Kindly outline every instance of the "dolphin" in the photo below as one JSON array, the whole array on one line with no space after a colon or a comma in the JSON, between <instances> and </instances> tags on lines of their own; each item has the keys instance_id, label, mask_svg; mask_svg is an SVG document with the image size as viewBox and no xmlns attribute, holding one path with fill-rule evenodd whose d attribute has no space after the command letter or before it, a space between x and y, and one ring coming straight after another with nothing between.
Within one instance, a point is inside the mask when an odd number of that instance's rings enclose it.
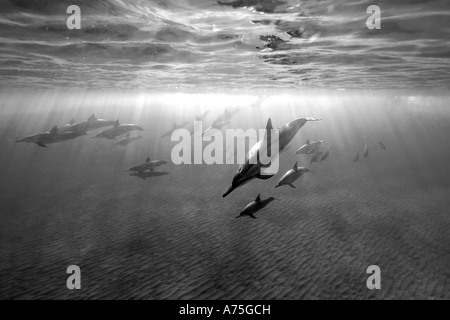
<instances>
[{"instance_id":1,"label":"dolphin","mask_svg":"<svg viewBox=\"0 0 450 320\"><path fill-rule=\"evenodd\" d=\"M119 145L126 146L130 143L138 140L142 138L142 136L140 135L133 135L133 136L128 133L125 137L119 140L116 144Z\"/></svg>"},{"instance_id":2,"label":"dolphin","mask_svg":"<svg viewBox=\"0 0 450 320\"><path fill-rule=\"evenodd\" d=\"M326 161L328 159L330 152L329 148L328 150L324 152L321 156L319 160L319 162Z\"/></svg>"},{"instance_id":3,"label":"dolphin","mask_svg":"<svg viewBox=\"0 0 450 320\"><path fill-rule=\"evenodd\" d=\"M134 176L139 177L145 180L146 179L151 177L155 177L169 174L168 172L149 170L145 170L143 171L134 171L130 173L130 176Z\"/></svg>"},{"instance_id":4,"label":"dolphin","mask_svg":"<svg viewBox=\"0 0 450 320\"><path fill-rule=\"evenodd\" d=\"M360 154L357 150L355 153L355 156L353 162L358 162L360 158Z\"/></svg>"},{"instance_id":5,"label":"dolphin","mask_svg":"<svg viewBox=\"0 0 450 320\"><path fill-rule=\"evenodd\" d=\"M292 188L297 188L292 184L297 180L305 173L310 172L308 168L304 167L298 167L298 162L296 162L293 168L284 174L275 187L276 188L277 188L284 185L288 185Z\"/></svg>"},{"instance_id":6,"label":"dolphin","mask_svg":"<svg viewBox=\"0 0 450 320\"><path fill-rule=\"evenodd\" d=\"M144 129L141 127L137 125L131 124L120 124L119 120L116 120L113 127L108 129L106 129L98 133L94 138L99 138L114 139L119 136L129 132L135 130L143 131Z\"/></svg>"},{"instance_id":7,"label":"dolphin","mask_svg":"<svg viewBox=\"0 0 450 320\"><path fill-rule=\"evenodd\" d=\"M173 125L172 129L168 131L162 136L161 137L161 138L170 137L175 130L185 127L185 126L191 122L188 121L183 123L182 123L179 125L178 126L175 122Z\"/></svg>"},{"instance_id":8,"label":"dolphin","mask_svg":"<svg viewBox=\"0 0 450 320\"><path fill-rule=\"evenodd\" d=\"M15 142L20 142L35 143L41 147L47 147L47 144L55 143L74 139L87 133L83 132L78 132L73 131L65 132L60 132L57 126L54 126L50 131L43 133L31 135Z\"/></svg>"},{"instance_id":9,"label":"dolphin","mask_svg":"<svg viewBox=\"0 0 450 320\"><path fill-rule=\"evenodd\" d=\"M311 143L309 139L308 139L306 143L306 144L299 148L296 152L296 154L312 154L316 152L324 141L325 140L312 141Z\"/></svg>"},{"instance_id":10,"label":"dolphin","mask_svg":"<svg viewBox=\"0 0 450 320\"><path fill-rule=\"evenodd\" d=\"M318 121L322 119L308 118L303 118L297 119L289 123L282 127L278 128L279 142L279 150L271 150L270 141L267 141L267 134L273 129L271 120L269 117L266 127L266 132L265 137L253 146L247 155L245 163L240 165L233 178L231 186L228 189L222 196L225 197L238 187L243 185L256 178L265 180L270 178L274 175L261 175L261 168L265 167L259 161L252 161L259 158L260 149L266 146L268 149L266 154L274 158L279 155L279 153L283 151L304 124L309 121Z\"/></svg>"},{"instance_id":11,"label":"dolphin","mask_svg":"<svg viewBox=\"0 0 450 320\"><path fill-rule=\"evenodd\" d=\"M150 156L149 158L148 156L147 158L143 164L140 164L133 167L128 170L129 171L140 172L148 170L153 171L154 171L154 168L166 164L167 162L163 160L151 160Z\"/></svg>"},{"instance_id":12,"label":"dolphin","mask_svg":"<svg viewBox=\"0 0 450 320\"><path fill-rule=\"evenodd\" d=\"M364 158L367 159L369 155L369 150L367 144L366 144L363 151Z\"/></svg>"},{"instance_id":13,"label":"dolphin","mask_svg":"<svg viewBox=\"0 0 450 320\"><path fill-rule=\"evenodd\" d=\"M214 121L213 121L212 125L206 129L202 132L202 136L208 131L212 129L215 129L220 130L224 127L229 123L230 123L230 120L225 120L223 121L218 121L220 122Z\"/></svg>"},{"instance_id":14,"label":"dolphin","mask_svg":"<svg viewBox=\"0 0 450 320\"><path fill-rule=\"evenodd\" d=\"M237 107L236 107L232 109L229 108L225 109L224 113L215 120L216 122L220 122L228 120L232 118L235 114L239 112L239 108Z\"/></svg>"},{"instance_id":15,"label":"dolphin","mask_svg":"<svg viewBox=\"0 0 450 320\"><path fill-rule=\"evenodd\" d=\"M387 150L385 149L387 149L385 145L382 141L378 141L379 144L381 148L385 151Z\"/></svg>"},{"instance_id":16,"label":"dolphin","mask_svg":"<svg viewBox=\"0 0 450 320\"><path fill-rule=\"evenodd\" d=\"M240 214L235 218L239 218L244 216L248 216L255 219L257 218L254 215L254 214L268 205L271 201L275 200L275 198L274 197L270 197L263 200L261 200L260 195L259 193L255 200L248 204Z\"/></svg>"},{"instance_id":17,"label":"dolphin","mask_svg":"<svg viewBox=\"0 0 450 320\"><path fill-rule=\"evenodd\" d=\"M97 119L93 113L87 120L76 123L64 128L64 131L71 131L86 132L102 128L104 127L113 126L115 122L113 121L102 119Z\"/></svg>"},{"instance_id":18,"label":"dolphin","mask_svg":"<svg viewBox=\"0 0 450 320\"><path fill-rule=\"evenodd\" d=\"M310 162L310 164L314 163L315 162L319 162L324 152L319 150L317 150Z\"/></svg>"}]
</instances>

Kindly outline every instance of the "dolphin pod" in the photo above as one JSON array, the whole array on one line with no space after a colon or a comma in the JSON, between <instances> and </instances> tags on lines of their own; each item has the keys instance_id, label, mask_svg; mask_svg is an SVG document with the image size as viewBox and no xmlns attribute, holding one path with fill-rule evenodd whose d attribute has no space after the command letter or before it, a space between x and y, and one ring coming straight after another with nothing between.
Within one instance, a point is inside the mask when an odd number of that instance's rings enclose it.
<instances>
[{"instance_id":1,"label":"dolphin pod","mask_svg":"<svg viewBox=\"0 0 450 320\"><path fill-rule=\"evenodd\" d=\"M261 169L264 167L260 161L249 161L255 159L259 160L259 154L262 148L267 148L267 154L270 154L272 158L284 150L300 129L302 127L309 121L318 121L322 119L308 118L303 118L297 119L289 123L282 127L278 128L279 142L279 150L271 150L270 141L268 141L268 133L273 129L271 120L269 117L266 127L266 133L263 139L254 145L248 153L246 159L245 163L240 165L232 180L232 184L223 195L224 198L237 188L256 178L265 180L270 178L274 175L262 175Z\"/></svg>"},{"instance_id":2,"label":"dolphin pod","mask_svg":"<svg viewBox=\"0 0 450 320\"><path fill-rule=\"evenodd\" d=\"M17 142L23 142L34 143L41 147L45 147L49 144L71 140L84 135L88 132L106 127L113 127L102 131L95 137L104 137L109 139L113 139L121 135L128 133L133 130L143 130L142 128L136 125L120 125L118 121L113 121L102 119L97 119L93 113L88 119L77 123L73 118L69 123L64 125L59 128L55 126L49 131L28 136L16 141ZM135 141L141 138L141 136L127 136L119 141L118 144L125 145L133 141Z\"/></svg>"},{"instance_id":3,"label":"dolphin pod","mask_svg":"<svg viewBox=\"0 0 450 320\"><path fill-rule=\"evenodd\" d=\"M261 200L260 194L259 193L255 200L249 203L239 215L240 216L236 216L236 218L245 217L243 216L248 216L254 219L256 219L257 218L253 215L262 209L275 199L274 197L269 197L265 199Z\"/></svg>"}]
</instances>

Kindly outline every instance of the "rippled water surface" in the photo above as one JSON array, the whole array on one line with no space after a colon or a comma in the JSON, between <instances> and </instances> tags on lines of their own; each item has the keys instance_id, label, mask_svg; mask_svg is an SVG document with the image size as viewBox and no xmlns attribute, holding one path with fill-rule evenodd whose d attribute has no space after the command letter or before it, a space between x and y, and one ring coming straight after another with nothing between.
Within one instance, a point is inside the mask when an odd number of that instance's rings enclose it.
<instances>
[{"instance_id":1,"label":"rippled water surface","mask_svg":"<svg viewBox=\"0 0 450 320\"><path fill-rule=\"evenodd\" d=\"M351 1L245 0L228 1L200 0L178 1L135 0L77 1L81 9L81 30L68 30L66 26L67 8L74 1L46 0L3 0L0 5L0 86L5 87L71 88L196 89L214 90L268 88L298 88L307 87L361 89L448 89L450 77L450 4L447 0L424 1L411 0L393 1L377 1L382 19L380 30L369 30L366 25L368 6L375 4L370 0Z\"/></svg>"}]
</instances>

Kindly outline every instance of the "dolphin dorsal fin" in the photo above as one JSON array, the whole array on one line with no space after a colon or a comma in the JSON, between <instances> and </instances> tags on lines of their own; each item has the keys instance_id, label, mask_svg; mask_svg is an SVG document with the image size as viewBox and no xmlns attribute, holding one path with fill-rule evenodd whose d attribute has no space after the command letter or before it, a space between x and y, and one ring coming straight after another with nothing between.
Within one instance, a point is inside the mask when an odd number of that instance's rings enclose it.
<instances>
[{"instance_id":1,"label":"dolphin dorsal fin","mask_svg":"<svg viewBox=\"0 0 450 320\"><path fill-rule=\"evenodd\" d=\"M150 156L146 158L145 162L147 163L151 161L151 160Z\"/></svg>"},{"instance_id":2,"label":"dolphin dorsal fin","mask_svg":"<svg viewBox=\"0 0 450 320\"><path fill-rule=\"evenodd\" d=\"M56 125L50 130L50 134L57 134L58 132L59 131L57 126Z\"/></svg>"},{"instance_id":3,"label":"dolphin dorsal fin","mask_svg":"<svg viewBox=\"0 0 450 320\"><path fill-rule=\"evenodd\" d=\"M119 120L116 120L114 124L115 127L118 127L120 124Z\"/></svg>"},{"instance_id":4,"label":"dolphin dorsal fin","mask_svg":"<svg viewBox=\"0 0 450 320\"><path fill-rule=\"evenodd\" d=\"M294 165L293 170L296 171L298 170L298 160Z\"/></svg>"},{"instance_id":5,"label":"dolphin dorsal fin","mask_svg":"<svg viewBox=\"0 0 450 320\"><path fill-rule=\"evenodd\" d=\"M306 144L309 145L310 143L310 139L307 139Z\"/></svg>"},{"instance_id":6,"label":"dolphin dorsal fin","mask_svg":"<svg viewBox=\"0 0 450 320\"><path fill-rule=\"evenodd\" d=\"M259 193L255 200L255 202L260 202L261 200L260 195Z\"/></svg>"},{"instance_id":7,"label":"dolphin dorsal fin","mask_svg":"<svg viewBox=\"0 0 450 320\"><path fill-rule=\"evenodd\" d=\"M73 119L71 119L69 123L71 125L75 124L77 122Z\"/></svg>"},{"instance_id":8,"label":"dolphin dorsal fin","mask_svg":"<svg viewBox=\"0 0 450 320\"><path fill-rule=\"evenodd\" d=\"M94 113L87 119L90 121L92 121L97 120L97 119Z\"/></svg>"}]
</instances>

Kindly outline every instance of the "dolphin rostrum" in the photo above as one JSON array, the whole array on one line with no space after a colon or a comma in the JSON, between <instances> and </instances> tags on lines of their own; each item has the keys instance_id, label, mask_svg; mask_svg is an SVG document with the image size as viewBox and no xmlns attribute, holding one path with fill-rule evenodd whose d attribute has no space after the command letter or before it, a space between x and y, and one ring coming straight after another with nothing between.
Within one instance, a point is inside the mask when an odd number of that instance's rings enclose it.
<instances>
[{"instance_id":1,"label":"dolphin rostrum","mask_svg":"<svg viewBox=\"0 0 450 320\"><path fill-rule=\"evenodd\" d=\"M270 178L274 175L261 175L261 169L264 168L260 161L250 161L250 159L259 159L259 153L263 147L267 148L266 154L270 156L272 160L283 151L297 133L300 128L308 121L318 121L322 119L308 118L299 118L279 128L278 129L278 136L279 140L278 142L279 150L271 150L270 142L267 138L272 129L273 129L271 120L269 117L266 127L266 132L265 137L252 147L248 154L247 154L245 163L240 165L236 173L233 178L231 186L228 189L222 196L225 197L238 187L243 185L256 178L265 180Z\"/></svg>"},{"instance_id":2,"label":"dolphin rostrum","mask_svg":"<svg viewBox=\"0 0 450 320\"><path fill-rule=\"evenodd\" d=\"M275 198L271 197L261 200L260 195L259 193L255 200L248 204L240 214L235 218L239 218L244 216L248 216L255 219L257 218L254 215L254 214L268 205L271 201L275 200Z\"/></svg>"},{"instance_id":3,"label":"dolphin rostrum","mask_svg":"<svg viewBox=\"0 0 450 320\"><path fill-rule=\"evenodd\" d=\"M297 180L304 174L308 172L310 172L308 168L304 167L298 167L298 162L296 162L293 168L284 174L275 187L276 188L277 188L284 185L288 185L292 188L297 188L292 184Z\"/></svg>"}]
</instances>

